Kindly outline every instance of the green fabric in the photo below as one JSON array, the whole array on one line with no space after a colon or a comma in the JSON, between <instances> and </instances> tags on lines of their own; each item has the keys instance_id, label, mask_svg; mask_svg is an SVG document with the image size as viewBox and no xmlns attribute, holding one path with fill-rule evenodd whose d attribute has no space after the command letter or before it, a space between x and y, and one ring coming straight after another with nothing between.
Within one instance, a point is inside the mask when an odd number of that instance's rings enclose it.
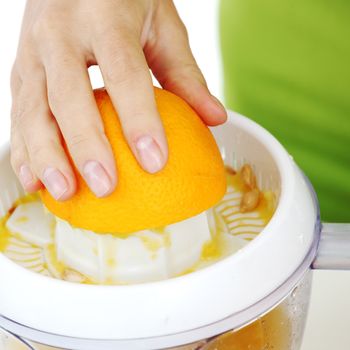
<instances>
[{"instance_id":1,"label":"green fabric","mask_svg":"<svg viewBox=\"0 0 350 350\"><path fill-rule=\"evenodd\" d=\"M326 221L350 222L350 0L222 0L220 11L220 26L222 46L226 103L228 107L255 120L266 128L281 141L311 180L316 189L320 202L322 219Z\"/></svg>"}]
</instances>

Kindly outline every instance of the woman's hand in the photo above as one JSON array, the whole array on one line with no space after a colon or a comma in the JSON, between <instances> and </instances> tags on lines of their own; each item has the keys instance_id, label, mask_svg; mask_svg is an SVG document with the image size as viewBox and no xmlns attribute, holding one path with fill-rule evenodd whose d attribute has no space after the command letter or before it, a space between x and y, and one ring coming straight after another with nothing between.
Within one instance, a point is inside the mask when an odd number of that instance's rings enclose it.
<instances>
[{"instance_id":1,"label":"woman's hand","mask_svg":"<svg viewBox=\"0 0 350 350\"><path fill-rule=\"evenodd\" d=\"M204 79L191 53L185 28L179 17L172 0L28 0L24 16L17 57L13 68L11 85L13 98L11 143L12 165L22 184L28 192L37 191L43 184L57 200L65 200L71 197L76 189L75 175L62 145L63 138L77 168L95 195L99 197L107 196L113 191L117 183L116 166L94 98L87 67L98 64L102 73L106 88L119 114L124 134L135 156L143 168L150 173L158 172L165 165L167 158L167 142L155 102L149 67L164 88L184 98L199 114L208 125L224 123L226 116L224 108L209 92Z\"/></svg>"}]
</instances>

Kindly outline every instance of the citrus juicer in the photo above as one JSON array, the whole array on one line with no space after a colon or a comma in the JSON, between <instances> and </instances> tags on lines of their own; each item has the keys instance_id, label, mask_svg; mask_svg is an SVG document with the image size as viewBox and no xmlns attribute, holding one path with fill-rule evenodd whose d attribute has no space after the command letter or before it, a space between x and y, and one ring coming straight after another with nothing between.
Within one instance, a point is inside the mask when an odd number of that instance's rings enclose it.
<instances>
[{"instance_id":1,"label":"citrus juicer","mask_svg":"<svg viewBox=\"0 0 350 350\"><path fill-rule=\"evenodd\" d=\"M257 175L259 187L263 190L273 191L277 199L276 211L268 224L254 240L213 264L191 273L166 279L126 285L88 285L59 280L29 271L0 254L0 327L22 339L29 348L40 349L41 344L63 349L162 349L166 348L183 349L225 349L225 341L248 328L251 335L266 334L266 349L278 348L276 344L281 341L275 332L284 333L284 349L297 350L300 346L310 292L310 272L312 268L349 268L350 251L343 248L349 240L349 225L322 225L320 221L317 199L309 182L281 145L267 131L247 118L230 112L228 122L223 126L215 128L213 132L226 164L238 170L244 163L252 164ZM0 154L1 212L5 214L22 193L9 164L9 153L6 147ZM283 322L274 323L273 331L267 329L275 314L283 309Z\"/></svg>"},{"instance_id":2,"label":"citrus juicer","mask_svg":"<svg viewBox=\"0 0 350 350\"><path fill-rule=\"evenodd\" d=\"M141 230L126 234L97 233L76 227L50 213L36 195L28 195L20 198L0 223L0 234L4 243L0 245L0 251L14 262L32 271L59 279L78 283L101 284L131 284L162 280L200 269L239 250L260 232L273 212L273 202L263 198L257 208L249 212L240 213L241 221L235 220L235 225L226 230L225 223L234 218L237 211L241 212L240 203L243 199L242 192L236 189L230 184L226 193L219 203L208 211L176 223L154 229ZM240 181L242 175L229 176L230 182L234 179ZM251 169L248 165L244 168L251 173ZM220 213L225 211L225 217Z\"/></svg>"}]
</instances>

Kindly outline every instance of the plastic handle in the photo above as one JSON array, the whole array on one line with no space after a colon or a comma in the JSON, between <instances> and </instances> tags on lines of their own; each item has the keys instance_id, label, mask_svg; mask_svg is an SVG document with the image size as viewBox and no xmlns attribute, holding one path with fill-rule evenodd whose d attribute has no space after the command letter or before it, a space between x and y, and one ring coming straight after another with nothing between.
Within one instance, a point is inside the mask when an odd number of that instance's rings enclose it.
<instances>
[{"instance_id":1,"label":"plastic handle","mask_svg":"<svg viewBox=\"0 0 350 350\"><path fill-rule=\"evenodd\" d=\"M350 270L350 224L328 223L324 223L322 229L317 256L312 265L312 269L335 270Z\"/></svg>"}]
</instances>

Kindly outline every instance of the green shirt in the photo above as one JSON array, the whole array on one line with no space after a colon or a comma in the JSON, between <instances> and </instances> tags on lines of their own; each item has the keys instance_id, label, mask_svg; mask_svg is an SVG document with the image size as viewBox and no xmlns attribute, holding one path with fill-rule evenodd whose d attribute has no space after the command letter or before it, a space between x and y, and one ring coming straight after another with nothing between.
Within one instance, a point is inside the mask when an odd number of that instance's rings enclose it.
<instances>
[{"instance_id":1,"label":"green shirt","mask_svg":"<svg viewBox=\"0 0 350 350\"><path fill-rule=\"evenodd\" d=\"M316 190L320 201L322 220L328 221L350 222L350 0L222 0L220 9L222 46L226 102L228 107L255 120L270 131L287 149L310 179Z\"/></svg>"}]
</instances>

